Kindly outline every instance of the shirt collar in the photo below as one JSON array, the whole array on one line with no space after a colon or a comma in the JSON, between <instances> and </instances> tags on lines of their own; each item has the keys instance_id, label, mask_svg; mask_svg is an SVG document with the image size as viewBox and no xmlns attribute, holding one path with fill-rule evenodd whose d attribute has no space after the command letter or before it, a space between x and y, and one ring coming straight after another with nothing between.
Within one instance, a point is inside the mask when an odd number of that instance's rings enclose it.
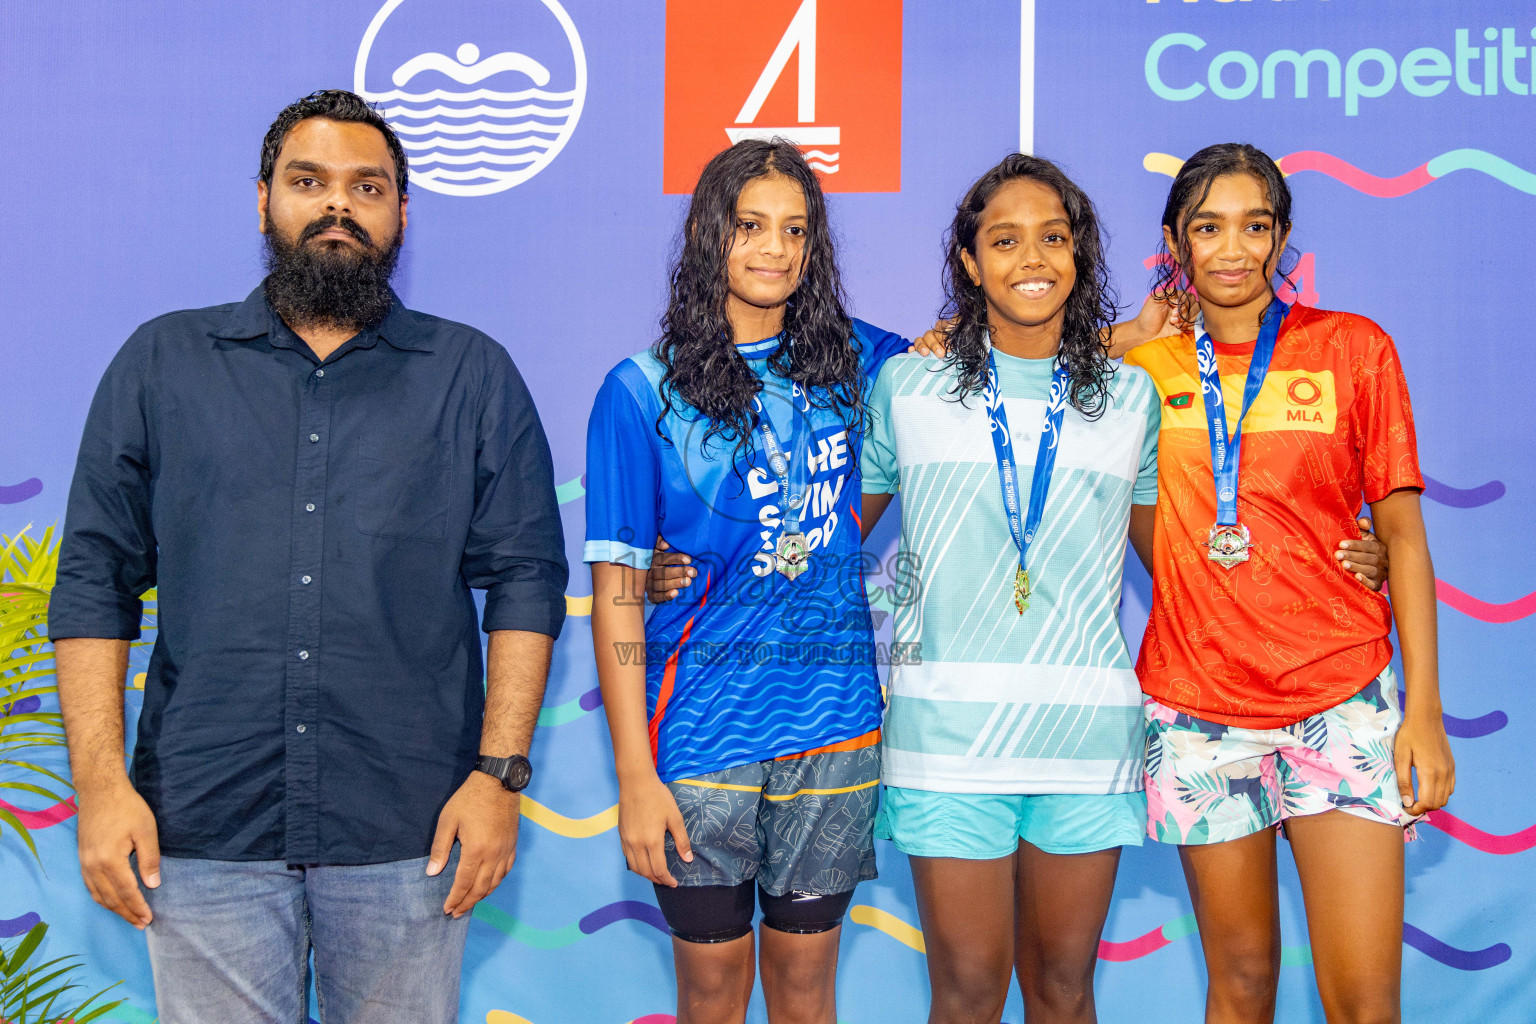
<instances>
[{"instance_id":1,"label":"shirt collar","mask_svg":"<svg viewBox=\"0 0 1536 1024\"><path fill-rule=\"evenodd\" d=\"M230 340L248 340L270 335L274 347L294 348L292 331L273 329L282 323L268 304L263 284L257 286L245 299L231 310L224 325L213 332L215 337ZM383 322L376 328L361 333L352 343L355 347L372 347L379 337L395 348L403 350L433 352L433 339L427 331L423 330L414 314L403 305L398 296L391 289L392 305Z\"/></svg>"},{"instance_id":2,"label":"shirt collar","mask_svg":"<svg viewBox=\"0 0 1536 1024\"><path fill-rule=\"evenodd\" d=\"M736 349L747 360L765 359L773 355L779 349L784 335L778 334L771 337L750 343L737 344Z\"/></svg>"}]
</instances>

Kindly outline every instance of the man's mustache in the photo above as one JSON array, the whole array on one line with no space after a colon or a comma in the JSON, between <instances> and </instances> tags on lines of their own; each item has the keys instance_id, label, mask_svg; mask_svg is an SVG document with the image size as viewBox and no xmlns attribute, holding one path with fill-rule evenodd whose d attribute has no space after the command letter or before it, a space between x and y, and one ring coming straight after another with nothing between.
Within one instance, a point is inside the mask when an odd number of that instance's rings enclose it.
<instances>
[{"instance_id":1,"label":"man's mustache","mask_svg":"<svg viewBox=\"0 0 1536 1024\"><path fill-rule=\"evenodd\" d=\"M373 242L370 233L354 220L348 217L332 215L326 215L310 223L303 231L298 241L301 246L328 229L339 227L351 234L363 245L372 248Z\"/></svg>"}]
</instances>

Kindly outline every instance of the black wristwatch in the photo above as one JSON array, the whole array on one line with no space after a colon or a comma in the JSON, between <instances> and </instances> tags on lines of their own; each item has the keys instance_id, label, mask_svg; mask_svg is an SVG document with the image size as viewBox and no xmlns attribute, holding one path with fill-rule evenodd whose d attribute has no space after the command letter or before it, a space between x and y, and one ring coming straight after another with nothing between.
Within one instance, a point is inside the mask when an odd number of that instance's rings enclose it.
<instances>
[{"instance_id":1,"label":"black wristwatch","mask_svg":"<svg viewBox=\"0 0 1536 1024\"><path fill-rule=\"evenodd\" d=\"M504 758L480 755L474 769L498 779L508 792L518 793L525 789L531 780L531 764L528 758L518 753Z\"/></svg>"}]
</instances>

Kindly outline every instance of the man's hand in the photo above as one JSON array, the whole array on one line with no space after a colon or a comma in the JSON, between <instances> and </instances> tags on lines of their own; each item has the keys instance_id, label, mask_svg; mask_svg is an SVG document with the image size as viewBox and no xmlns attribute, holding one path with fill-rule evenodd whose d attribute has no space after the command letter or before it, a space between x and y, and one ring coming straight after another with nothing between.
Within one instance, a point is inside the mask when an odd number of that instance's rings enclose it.
<instances>
[{"instance_id":1,"label":"man's hand","mask_svg":"<svg viewBox=\"0 0 1536 1024\"><path fill-rule=\"evenodd\" d=\"M1362 533L1358 540L1342 540L1334 555L1344 570L1351 573L1361 584L1374 592L1380 592L1388 577L1389 557L1387 548L1372 531L1372 520L1362 517L1356 521Z\"/></svg>"},{"instance_id":2,"label":"man's hand","mask_svg":"<svg viewBox=\"0 0 1536 1024\"><path fill-rule=\"evenodd\" d=\"M80 791L77 797L79 858L83 881L95 902L142 930L152 921L152 914L140 890L130 862L130 854L136 854L139 872L146 887L157 888L160 884L157 822L146 802L125 778L106 791Z\"/></svg>"},{"instance_id":3,"label":"man's hand","mask_svg":"<svg viewBox=\"0 0 1536 1024\"><path fill-rule=\"evenodd\" d=\"M669 788L651 772L649 779L620 786L619 819L618 828L628 867L654 883L676 888L678 883L667 868L663 836L670 831L680 858L689 863L693 857L683 818L675 799Z\"/></svg>"},{"instance_id":4,"label":"man's hand","mask_svg":"<svg viewBox=\"0 0 1536 1024\"><path fill-rule=\"evenodd\" d=\"M444 913L458 918L471 911L475 905L499 885L511 868L515 859L520 812L520 795L508 792L496 778L475 770L447 803L440 814L427 868L428 876L438 875L448 862L455 839L460 843L460 857L452 887L443 907Z\"/></svg>"},{"instance_id":5,"label":"man's hand","mask_svg":"<svg viewBox=\"0 0 1536 1024\"><path fill-rule=\"evenodd\" d=\"M677 597L681 588L690 586L698 571L691 566L691 558L684 553L672 551L665 540L658 538L652 556L651 565L646 577L646 596L654 604L664 603Z\"/></svg>"},{"instance_id":6,"label":"man's hand","mask_svg":"<svg viewBox=\"0 0 1536 1024\"><path fill-rule=\"evenodd\" d=\"M1455 788L1455 766L1440 710L1437 706L1416 715L1410 706L1395 739L1394 760L1402 802L1408 815L1418 816L1444 807ZM1411 769L1417 773L1417 797Z\"/></svg>"}]
</instances>

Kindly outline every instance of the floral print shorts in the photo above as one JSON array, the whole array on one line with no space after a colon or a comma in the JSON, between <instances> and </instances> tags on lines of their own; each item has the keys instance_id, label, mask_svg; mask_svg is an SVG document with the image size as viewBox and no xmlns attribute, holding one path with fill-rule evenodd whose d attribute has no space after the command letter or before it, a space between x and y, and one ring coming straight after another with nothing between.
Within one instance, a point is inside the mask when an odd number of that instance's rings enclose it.
<instances>
[{"instance_id":1,"label":"floral print shorts","mask_svg":"<svg viewBox=\"0 0 1536 1024\"><path fill-rule=\"evenodd\" d=\"M1149 697L1144 702L1149 837L1165 843L1196 846L1234 840L1277 825L1289 818L1336 810L1408 828L1405 838L1411 839L1413 819L1403 810L1394 763L1394 740L1402 719L1395 675L1390 666L1359 693L1338 705L1284 728L1252 729L1210 722L1173 710Z\"/></svg>"}]
</instances>

